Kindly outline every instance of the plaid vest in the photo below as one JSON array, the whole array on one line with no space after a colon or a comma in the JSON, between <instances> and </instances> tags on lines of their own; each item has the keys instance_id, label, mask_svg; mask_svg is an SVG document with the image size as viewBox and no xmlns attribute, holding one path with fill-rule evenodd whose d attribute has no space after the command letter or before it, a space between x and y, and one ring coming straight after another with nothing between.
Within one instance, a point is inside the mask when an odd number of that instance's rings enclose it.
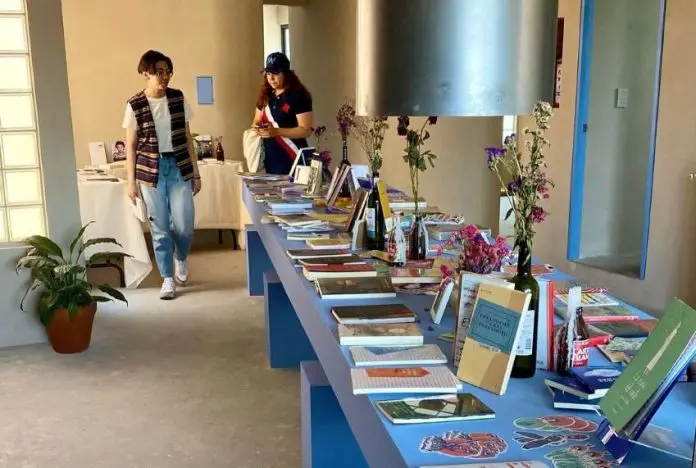
<instances>
[{"instance_id":1,"label":"plaid vest","mask_svg":"<svg viewBox=\"0 0 696 468\"><path fill-rule=\"evenodd\" d=\"M147 98L142 90L127 101L133 109L137 125L136 163L135 176L136 180L153 187L157 185L160 155L155 125ZM184 95L179 89L167 88L165 92L171 117L171 131L173 151L179 169L184 180L191 180L193 176L193 168L188 149L185 122Z\"/></svg>"}]
</instances>

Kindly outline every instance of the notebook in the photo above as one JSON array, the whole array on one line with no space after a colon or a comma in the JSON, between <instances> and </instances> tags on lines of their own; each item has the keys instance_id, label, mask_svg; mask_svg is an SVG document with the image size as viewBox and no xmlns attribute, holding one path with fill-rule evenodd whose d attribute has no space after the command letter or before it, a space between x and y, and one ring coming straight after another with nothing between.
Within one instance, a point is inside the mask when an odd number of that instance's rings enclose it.
<instances>
[{"instance_id":1,"label":"notebook","mask_svg":"<svg viewBox=\"0 0 696 468\"><path fill-rule=\"evenodd\" d=\"M358 346L354 346L350 347L350 352L357 367L381 366L388 365L393 366L408 365L415 366L422 365L447 364L447 359L438 346L430 344L419 346L380 347Z\"/></svg>"},{"instance_id":2,"label":"notebook","mask_svg":"<svg viewBox=\"0 0 696 468\"><path fill-rule=\"evenodd\" d=\"M351 368L351 375L353 390L353 394L398 393L457 393L462 385L455 375L444 365L439 366L395 368Z\"/></svg>"}]
</instances>

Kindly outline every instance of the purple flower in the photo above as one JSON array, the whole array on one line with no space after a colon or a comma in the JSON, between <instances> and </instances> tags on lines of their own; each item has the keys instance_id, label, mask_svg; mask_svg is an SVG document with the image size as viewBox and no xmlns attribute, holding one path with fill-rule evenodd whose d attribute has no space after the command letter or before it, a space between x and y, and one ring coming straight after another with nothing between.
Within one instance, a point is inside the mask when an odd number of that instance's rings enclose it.
<instances>
[{"instance_id":1,"label":"purple flower","mask_svg":"<svg viewBox=\"0 0 696 468\"><path fill-rule=\"evenodd\" d=\"M316 138L320 138L326 131L326 126L322 126L324 125L313 128L312 127L312 131L314 135Z\"/></svg>"},{"instance_id":2,"label":"purple flower","mask_svg":"<svg viewBox=\"0 0 696 468\"><path fill-rule=\"evenodd\" d=\"M489 169L493 169L496 160L504 156L505 154L505 149L496 147L486 147L485 150L487 154L487 162Z\"/></svg>"},{"instance_id":3,"label":"purple flower","mask_svg":"<svg viewBox=\"0 0 696 468\"><path fill-rule=\"evenodd\" d=\"M505 137L504 142L505 146L510 145L515 141L516 141L517 137L515 133L513 133Z\"/></svg>"},{"instance_id":4,"label":"purple flower","mask_svg":"<svg viewBox=\"0 0 696 468\"><path fill-rule=\"evenodd\" d=\"M341 134L343 140L347 139L355 123L355 117L356 113L354 107L348 103L344 103L339 109L337 113L336 119L339 133Z\"/></svg>"},{"instance_id":5,"label":"purple flower","mask_svg":"<svg viewBox=\"0 0 696 468\"><path fill-rule=\"evenodd\" d=\"M517 192L521 187L522 183L522 179L519 177L514 180L508 183L507 188L508 192L512 193L513 194Z\"/></svg>"}]
</instances>

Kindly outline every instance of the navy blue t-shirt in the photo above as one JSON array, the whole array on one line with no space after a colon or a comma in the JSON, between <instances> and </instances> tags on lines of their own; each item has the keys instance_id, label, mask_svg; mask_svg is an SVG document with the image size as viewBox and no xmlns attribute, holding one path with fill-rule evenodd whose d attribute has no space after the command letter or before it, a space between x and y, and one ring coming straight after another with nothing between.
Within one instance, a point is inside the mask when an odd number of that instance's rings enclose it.
<instances>
[{"instance_id":1,"label":"navy blue t-shirt","mask_svg":"<svg viewBox=\"0 0 696 468\"><path fill-rule=\"evenodd\" d=\"M294 128L298 126L297 115L312 111L312 102L310 96L295 90L287 90L277 96L271 94L268 105L273 118L280 128ZM305 138L295 139L290 139L290 142L284 142L280 137L263 139L265 154L264 164L267 173L274 174L285 174L289 173L297 153L297 149L308 147L308 143Z\"/></svg>"}]
</instances>

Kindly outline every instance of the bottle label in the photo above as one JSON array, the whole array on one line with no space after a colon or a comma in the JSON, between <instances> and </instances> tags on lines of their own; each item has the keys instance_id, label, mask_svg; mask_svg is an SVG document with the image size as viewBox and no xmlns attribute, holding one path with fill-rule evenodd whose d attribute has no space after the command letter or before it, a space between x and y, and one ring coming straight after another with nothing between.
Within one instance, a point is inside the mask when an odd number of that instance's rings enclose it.
<instances>
[{"instance_id":1,"label":"bottle label","mask_svg":"<svg viewBox=\"0 0 696 468\"><path fill-rule=\"evenodd\" d=\"M589 340L574 340L573 346L572 367L585 367L588 365L589 357L588 353L589 347Z\"/></svg>"},{"instance_id":2,"label":"bottle label","mask_svg":"<svg viewBox=\"0 0 696 468\"><path fill-rule=\"evenodd\" d=\"M529 356L533 354L533 341L535 318L535 311L532 309L528 309L521 318L522 322L522 327L520 339L517 348L517 356Z\"/></svg>"},{"instance_id":3,"label":"bottle label","mask_svg":"<svg viewBox=\"0 0 696 468\"><path fill-rule=\"evenodd\" d=\"M370 238L374 238L376 235L376 208L367 208L366 213L366 224L367 236Z\"/></svg>"}]
</instances>

